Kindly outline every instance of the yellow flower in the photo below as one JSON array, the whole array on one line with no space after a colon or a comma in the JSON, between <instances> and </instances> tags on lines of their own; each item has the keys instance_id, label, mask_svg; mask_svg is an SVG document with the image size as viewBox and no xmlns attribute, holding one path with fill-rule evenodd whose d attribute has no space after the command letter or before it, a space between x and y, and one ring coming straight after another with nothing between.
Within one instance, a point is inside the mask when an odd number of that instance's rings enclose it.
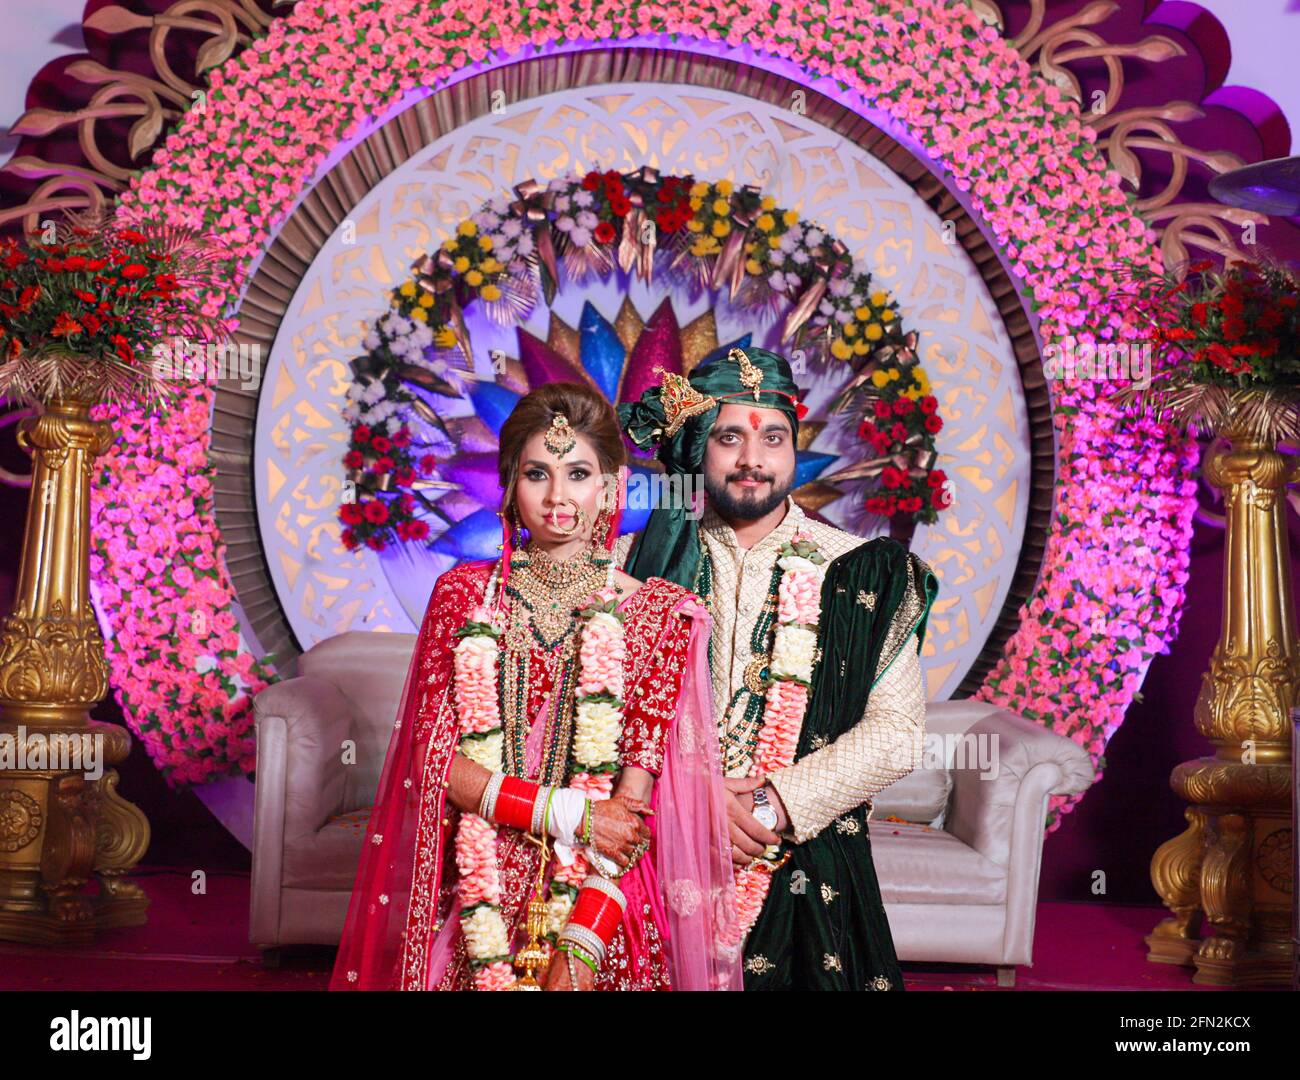
<instances>
[{"instance_id":1,"label":"yellow flower","mask_svg":"<svg viewBox=\"0 0 1300 1080\"><path fill-rule=\"evenodd\" d=\"M872 304L877 307L882 307L888 303L889 297L887 293L883 291L875 291L870 298Z\"/></svg>"},{"instance_id":2,"label":"yellow flower","mask_svg":"<svg viewBox=\"0 0 1300 1080\"><path fill-rule=\"evenodd\" d=\"M434 300L432 294L425 292L420 297L418 302L421 307L428 308L433 306Z\"/></svg>"},{"instance_id":3,"label":"yellow flower","mask_svg":"<svg viewBox=\"0 0 1300 1080\"><path fill-rule=\"evenodd\" d=\"M442 245L443 250L450 252L454 250L458 246L458 242L456 238L448 238Z\"/></svg>"},{"instance_id":4,"label":"yellow flower","mask_svg":"<svg viewBox=\"0 0 1300 1080\"><path fill-rule=\"evenodd\" d=\"M687 222L687 227L689 231L698 233L702 231L704 227L702 222L693 219Z\"/></svg>"},{"instance_id":5,"label":"yellow flower","mask_svg":"<svg viewBox=\"0 0 1300 1080\"><path fill-rule=\"evenodd\" d=\"M725 197L729 197L733 191L733 185L730 180L724 179L718 182L715 187L719 194Z\"/></svg>"},{"instance_id":6,"label":"yellow flower","mask_svg":"<svg viewBox=\"0 0 1300 1080\"><path fill-rule=\"evenodd\" d=\"M769 232L775 227L775 220L771 214L765 213L758 217L755 223L760 231Z\"/></svg>"},{"instance_id":7,"label":"yellow flower","mask_svg":"<svg viewBox=\"0 0 1300 1080\"><path fill-rule=\"evenodd\" d=\"M879 340L883 335L883 329L878 323L872 322L867 325L864 331L866 338L871 341Z\"/></svg>"},{"instance_id":8,"label":"yellow flower","mask_svg":"<svg viewBox=\"0 0 1300 1080\"><path fill-rule=\"evenodd\" d=\"M880 312L880 317L881 321L886 323L892 321L895 316L894 310L886 308Z\"/></svg>"},{"instance_id":9,"label":"yellow flower","mask_svg":"<svg viewBox=\"0 0 1300 1080\"><path fill-rule=\"evenodd\" d=\"M721 219L715 219L712 225L712 232L713 236L721 238L727 236L731 231L731 226L728 221Z\"/></svg>"},{"instance_id":10,"label":"yellow flower","mask_svg":"<svg viewBox=\"0 0 1300 1080\"><path fill-rule=\"evenodd\" d=\"M697 198L701 199L708 194L710 185L707 182L701 181L694 184L690 190L690 194L693 200Z\"/></svg>"},{"instance_id":11,"label":"yellow flower","mask_svg":"<svg viewBox=\"0 0 1300 1080\"><path fill-rule=\"evenodd\" d=\"M914 401L923 395L921 391L917 386L911 386L902 392L902 396L906 397Z\"/></svg>"},{"instance_id":12,"label":"yellow flower","mask_svg":"<svg viewBox=\"0 0 1300 1080\"><path fill-rule=\"evenodd\" d=\"M698 211L703 207L703 198L695 197L690 200L690 205L693 212Z\"/></svg>"},{"instance_id":13,"label":"yellow flower","mask_svg":"<svg viewBox=\"0 0 1300 1080\"><path fill-rule=\"evenodd\" d=\"M779 236L771 236L768 240L769 248L775 249L779 247L781 241Z\"/></svg>"},{"instance_id":14,"label":"yellow flower","mask_svg":"<svg viewBox=\"0 0 1300 1080\"><path fill-rule=\"evenodd\" d=\"M399 292L402 296L409 297L414 296L416 292L416 287L415 282L407 281L399 288Z\"/></svg>"},{"instance_id":15,"label":"yellow flower","mask_svg":"<svg viewBox=\"0 0 1300 1080\"><path fill-rule=\"evenodd\" d=\"M870 344L863 338L859 337L853 344L853 353L860 356L868 354L871 350Z\"/></svg>"},{"instance_id":16,"label":"yellow flower","mask_svg":"<svg viewBox=\"0 0 1300 1080\"><path fill-rule=\"evenodd\" d=\"M882 388L890 381L888 375L882 370L877 370L872 373L871 377L872 385L879 389Z\"/></svg>"},{"instance_id":17,"label":"yellow flower","mask_svg":"<svg viewBox=\"0 0 1300 1080\"><path fill-rule=\"evenodd\" d=\"M489 257L481 263L481 269L487 273L495 273L504 269L504 265L498 261L495 257Z\"/></svg>"},{"instance_id":18,"label":"yellow flower","mask_svg":"<svg viewBox=\"0 0 1300 1080\"><path fill-rule=\"evenodd\" d=\"M927 395L930 393L931 385L927 374L922 367L917 366L913 370L913 376L918 385L922 395Z\"/></svg>"},{"instance_id":19,"label":"yellow flower","mask_svg":"<svg viewBox=\"0 0 1300 1080\"><path fill-rule=\"evenodd\" d=\"M760 204L761 209L765 211L770 211L774 209L776 205L776 201L774 197L770 195L763 197Z\"/></svg>"},{"instance_id":20,"label":"yellow flower","mask_svg":"<svg viewBox=\"0 0 1300 1080\"><path fill-rule=\"evenodd\" d=\"M466 283L472 287L477 287L484 281L484 276L479 270L475 269L469 271L465 276Z\"/></svg>"},{"instance_id":21,"label":"yellow flower","mask_svg":"<svg viewBox=\"0 0 1300 1080\"><path fill-rule=\"evenodd\" d=\"M461 222L457 229L460 236L471 237L477 235L477 225L470 219Z\"/></svg>"},{"instance_id":22,"label":"yellow flower","mask_svg":"<svg viewBox=\"0 0 1300 1080\"><path fill-rule=\"evenodd\" d=\"M757 275L762 272L762 268L758 260L752 258L747 259L745 264L747 273L753 275Z\"/></svg>"},{"instance_id":23,"label":"yellow flower","mask_svg":"<svg viewBox=\"0 0 1300 1080\"><path fill-rule=\"evenodd\" d=\"M846 360L851 356L853 351L850 345L841 338L838 338L831 343L830 350L835 359Z\"/></svg>"},{"instance_id":24,"label":"yellow flower","mask_svg":"<svg viewBox=\"0 0 1300 1080\"><path fill-rule=\"evenodd\" d=\"M869 307L864 305L854 309L854 314L857 319L864 322L870 318L871 310Z\"/></svg>"},{"instance_id":25,"label":"yellow flower","mask_svg":"<svg viewBox=\"0 0 1300 1080\"><path fill-rule=\"evenodd\" d=\"M486 252L492 249L494 242L493 238L491 236L485 235L479 238L479 247Z\"/></svg>"},{"instance_id":26,"label":"yellow flower","mask_svg":"<svg viewBox=\"0 0 1300 1080\"><path fill-rule=\"evenodd\" d=\"M849 322L843 325L842 332L843 336L847 339L856 336L858 332L858 328L856 324L852 322Z\"/></svg>"},{"instance_id":27,"label":"yellow flower","mask_svg":"<svg viewBox=\"0 0 1300 1080\"><path fill-rule=\"evenodd\" d=\"M901 372L897 367L887 369L887 374L890 381L897 381L901 376Z\"/></svg>"},{"instance_id":28,"label":"yellow flower","mask_svg":"<svg viewBox=\"0 0 1300 1080\"><path fill-rule=\"evenodd\" d=\"M798 212L792 209L784 211L783 218L784 224L788 227L794 226L798 221Z\"/></svg>"},{"instance_id":29,"label":"yellow flower","mask_svg":"<svg viewBox=\"0 0 1300 1080\"><path fill-rule=\"evenodd\" d=\"M464 273L470 268L470 262L468 257L461 255L454 262L454 269L459 273Z\"/></svg>"},{"instance_id":30,"label":"yellow flower","mask_svg":"<svg viewBox=\"0 0 1300 1080\"><path fill-rule=\"evenodd\" d=\"M434 332L434 342L437 347L442 348L452 348L456 346L457 342L455 333L448 327L443 327Z\"/></svg>"},{"instance_id":31,"label":"yellow flower","mask_svg":"<svg viewBox=\"0 0 1300 1080\"><path fill-rule=\"evenodd\" d=\"M427 322L428 318L428 313L427 309L420 307L416 307L410 313L412 317L422 322Z\"/></svg>"},{"instance_id":32,"label":"yellow flower","mask_svg":"<svg viewBox=\"0 0 1300 1080\"><path fill-rule=\"evenodd\" d=\"M716 215L726 215L730 209L730 204L728 200L724 199L717 199L711 205L712 212Z\"/></svg>"},{"instance_id":33,"label":"yellow flower","mask_svg":"<svg viewBox=\"0 0 1300 1080\"><path fill-rule=\"evenodd\" d=\"M480 295L482 299L489 302L499 300L502 294L501 290L497 285L488 283L480 291Z\"/></svg>"}]
</instances>

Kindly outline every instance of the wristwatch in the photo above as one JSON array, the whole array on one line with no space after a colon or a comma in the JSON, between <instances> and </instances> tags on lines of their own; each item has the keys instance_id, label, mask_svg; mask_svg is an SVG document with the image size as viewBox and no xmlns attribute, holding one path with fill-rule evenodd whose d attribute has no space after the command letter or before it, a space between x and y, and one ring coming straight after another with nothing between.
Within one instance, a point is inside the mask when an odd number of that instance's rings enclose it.
<instances>
[{"instance_id":1,"label":"wristwatch","mask_svg":"<svg viewBox=\"0 0 1300 1080\"><path fill-rule=\"evenodd\" d=\"M775 833L778 822L778 815L774 806L768 801L767 786L763 785L753 791L753 816L762 826Z\"/></svg>"}]
</instances>

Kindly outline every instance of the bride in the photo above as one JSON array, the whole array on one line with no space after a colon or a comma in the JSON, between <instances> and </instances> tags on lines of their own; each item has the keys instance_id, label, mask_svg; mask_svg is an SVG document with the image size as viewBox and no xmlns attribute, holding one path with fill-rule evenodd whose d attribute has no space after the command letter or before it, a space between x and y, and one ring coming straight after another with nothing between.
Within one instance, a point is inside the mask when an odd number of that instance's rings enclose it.
<instances>
[{"instance_id":1,"label":"bride","mask_svg":"<svg viewBox=\"0 0 1300 1080\"><path fill-rule=\"evenodd\" d=\"M707 660L709 615L690 591L656 576L639 582L612 565L626 476L626 454L615 411L598 391L576 383L548 383L522 398L500 432L503 539L501 558L459 565L438 578L421 625L368 831L330 989L740 989L732 876Z\"/></svg>"}]
</instances>

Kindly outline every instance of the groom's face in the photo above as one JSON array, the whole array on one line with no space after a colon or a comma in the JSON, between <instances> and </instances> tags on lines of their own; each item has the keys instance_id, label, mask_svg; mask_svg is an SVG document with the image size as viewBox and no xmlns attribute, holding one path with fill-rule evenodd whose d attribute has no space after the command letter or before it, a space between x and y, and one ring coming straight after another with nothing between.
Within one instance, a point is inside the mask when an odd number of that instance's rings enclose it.
<instances>
[{"instance_id":1,"label":"groom's face","mask_svg":"<svg viewBox=\"0 0 1300 1080\"><path fill-rule=\"evenodd\" d=\"M717 419L707 441L703 463L705 491L714 509L728 521L758 520L780 505L793 487L796 452L790 424L784 413L775 409L730 402L721 406Z\"/></svg>"}]
</instances>

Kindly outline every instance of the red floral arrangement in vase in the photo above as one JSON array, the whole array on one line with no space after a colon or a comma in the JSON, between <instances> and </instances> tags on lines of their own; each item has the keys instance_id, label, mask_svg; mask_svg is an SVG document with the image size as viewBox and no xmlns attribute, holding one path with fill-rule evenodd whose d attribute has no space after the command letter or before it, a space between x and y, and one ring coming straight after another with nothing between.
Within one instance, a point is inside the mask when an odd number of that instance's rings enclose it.
<instances>
[{"instance_id":1,"label":"red floral arrangement in vase","mask_svg":"<svg viewBox=\"0 0 1300 1080\"><path fill-rule=\"evenodd\" d=\"M1129 275L1136 284L1130 319L1148 333L1155 357L1150 382L1124 387L1114 397L1149 409L1157 418L1203 434L1244 436L1269 444L1300 441L1300 283L1294 270L1264 261L1237 262L1216 271L1207 259L1187 264L1185 278L1175 269L1161 273L1137 268Z\"/></svg>"},{"instance_id":2,"label":"red floral arrangement in vase","mask_svg":"<svg viewBox=\"0 0 1300 1080\"><path fill-rule=\"evenodd\" d=\"M197 232L170 227L120 228L108 214L74 214L22 239L0 238L0 394L43 403L61 397L120 404L142 400L147 408L171 396L167 373L159 374L150 359L153 346L177 337L193 341L224 342L230 338L224 323L203 313L202 297L220 285L221 252Z\"/></svg>"}]
</instances>

